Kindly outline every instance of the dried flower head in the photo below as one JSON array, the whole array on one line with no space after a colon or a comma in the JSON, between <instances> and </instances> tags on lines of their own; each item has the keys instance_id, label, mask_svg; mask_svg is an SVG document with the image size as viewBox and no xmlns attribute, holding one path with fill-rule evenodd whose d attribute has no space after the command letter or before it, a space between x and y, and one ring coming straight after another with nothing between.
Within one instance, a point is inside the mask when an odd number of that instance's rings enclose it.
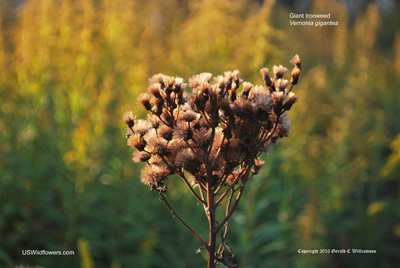
<instances>
[{"instance_id":1,"label":"dried flower head","mask_svg":"<svg viewBox=\"0 0 400 268\"><path fill-rule=\"evenodd\" d=\"M272 99L276 105L277 104L282 103L285 97L285 96L284 92L280 91L276 91L278 92L273 92L272 95Z\"/></svg>"},{"instance_id":2,"label":"dried flower head","mask_svg":"<svg viewBox=\"0 0 400 268\"><path fill-rule=\"evenodd\" d=\"M291 84L296 85L298 83L299 75L300 77L300 73L301 69L296 66L292 69L291 76L291 81L290 79Z\"/></svg>"},{"instance_id":3,"label":"dried flower head","mask_svg":"<svg viewBox=\"0 0 400 268\"><path fill-rule=\"evenodd\" d=\"M225 76L220 75L216 77L214 77L214 82L217 86L219 88L223 88L227 86L225 85L227 85L229 81Z\"/></svg>"},{"instance_id":4,"label":"dried flower head","mask_svg":"<svg viewBox=\"0 0 400 268\"><path fill-rule=\"evenodd\" d=\"M138 151L134 152L132 160L135 162L145 162L149 160L151 156L152 155L147 152L143 151Z\"/></svg>"},{"instance_id":5,"label":"dried flower head","mask_svg":"<svg viewBox=\"0 0 400 268\"><path fill-rule=\"evenodd\" d=\"M170 172L167 167L162 167L154 165L148 165L142 170L141 175L141 181L145 184L149 185L152 189L157 190L165 191L165 188L162 187L163 184Z\"/></svg>"},{"instance_id":6,"label":"dried flower head","mask_svg":"<svg viewBox=\"0 0 400 268\"><path fill-rule=\"evenodd\" d=\"M295 67L296 67L300 69L301 69L301 62L300 58L298 54L297 54L292 58L291 63L295 65Z\"/></svg>"},{"instance_id":7,"label":"dried flower head","mask_svg":"<svg viewBox=\"0 0 400 268\"><path fill-rule=\"evenodd\" d=\"M158 129L158 128L162 123L160 119L160 118L155 115L152 114L148 114L147 119L147 120L152 126L152 128L157 129Z\"/></svg>"},{"instance_id":8,"label":"dried flower head","mask_svg":"<svg viewBox=\"0 0 400 268\"><path fill-rule=\"evenodd\" d=\"M136 134L134 135L129 137L128 141L128 145L140 151L143 151L146 145L146 141L140 136L142 135Z\"/></svg>"},{"instance_id":9,"label":"dried flower head","mask_svg":"<svg viewBox=\"0 0 400 268\"><path fill-rule=\"evenodd\" d=\"M291 73L291 79L290 81L292 85L296 85L298 83L299 75L300 77L301 67L301 61L299 55L296 54L292 59L291 62L294 66Z\"/></svg>"},{"instance_id":10,"label":"dried flower head","mask_svg":"<svg viewBox=\"0 0 400 268\"><path fill-rule=\"evenodd\" d=\"M269 69L267 68L262 68L260 71L261 75L262 74L264 82L267 87L271 87L273 82L271 80L269 74Z\"/></svg>"},{"instance_id":11,"label":"dried flower head","mask_svg":"<svg viewBox=\"0 0 400 268\"><path fill-rule=\"evenodd\" d=\"M293 104L297 102L298 100L298 98L296 94L292 92L291 91L288 95L288 99L284 105L283 108L286 110L290 110Z\"/></svg>"},{"instance_id":12,"label":"dried flower head","mask_svg":"<svg viewBox=\"0 0 400 268\"><path fill-rule=\"evenodd\" d=\"M143 105L146 110L149 111L151 110L151 106L148 94L147 93L143 93L139 95L137 99L140 104Z\"/></svg>"},{"instance_id":13,"label":"dried flower head","mask_svg":"<svg viewBox=\"0 0 400 268\"><path fill-rule=\"evenodd\" d=\"M128 127L131 128L134 126L135 122L134 123L133 115L132 111L127 112L124 116L124 120Z\"/></svg>"},{"instance_id":14,"label":"dried flower head","mask_svg":"<svg viewBox=\"0 0 400 268\"><path fill-rule=\"evenodd\" d=\"M276 91L282 91L284 92L289 83L289 81L284 79L280 79L282 78L275 80L275 87Z\"/></svg>"},{"instance_id":15,"label":"dried flower head","mask_svg":"<svg viewBox=\"0 0 400 268\"><path fill-rule=\"evenodd\" d=\"M133 131L130 129L129 128L125 134L126 138L128 139L133 135L134 135Z\"/></svg>"},{"instance_id":16,"label":"dried flower head","mask_svg":"<svg viewBox=\"0 0 400 268\"><path fill-rule=\"evenodd\" d=\"M187 110L183 112L183 117L182 115L183 120L188 121L186 122L191 122L195 120L197 118L197 114L192 110Z\"/></svg>"},{"instance_id":17,"label":"dried flower head","mask_svg":"<svg viewBox=\"0 0 400 268\"><path fill-rule=\"evenodd\" d=\"M256 160L255 158L253 170L251 171L255 174L258 174L259 171L264 164L265 162L261 160L258 157Z\"/></svg>"},{"instance_id":18,"label":"dried flower head","mask_svg":"<svg viewBox=\"0 0 400 268\"><path fill-rule=\"evenodd\" d=\"M147 147L149 152L156 154L160 156L164 156L168 154L169 152L168 148L167 147L167 141L163 139L157 138L154 137L148 141L148 145Z\"/></svg>"},{"instance_id":19,"label":"dried flower head","mask_svg":"<svg viewBox=\"0 0 400 268\"><path fill-rule=\"evenodd\" d=\"M172 139L174 130L171 128L165 125L162 125L158 130L159 135L166 140L169 141Z\"/></svg>"},{"instance_id":20,"label":"dried flower head","mask_svg":"<svg viewBox=\"0 0 400 268\"><path fill-rule=\"evenodd\" d=\"M243 85L243 90L242 95L245 95L247 98L248 96L249 91L253 88L253 85L252 84L248 82L244 82Z\"/></svg>"},{"instance_id":21,"label":"dried flower head","mask_svg":"<svg viewBox=\"0 0 400 268\"><path fill-rule=\"evenodd\" d=\"M273 66L274 78L276 80L282 78L286 73L287 72L287 68L286 68L281 65L278 66L276 65Z\"/></svg>"},{"instance_id":22,"label":"dried flower head","mask_svg":"<svg viewBox=\"0 0 400 268\"><path fill-rule=\"evenodd\" d=\"M135 124L133 128L134 132L140 134L142 136L144 136L152 127L151 123L145 120L139 119L137 123L138 124Z\"/></svg>"},{"instance_id":23,"label":"dried flower head","mask_svg":"<svg viewBox=\"0 0 400 268\"><path fill-rule=\"evenodd\" d=\"M239 176L239 174L238 170L234 169L236 170L231 171L233 172L231 173L227 176L227 181L231 182L231 183L237 180Z\"/></svg>"},{"instance_id":24,"label":"dried flower head","mask_svg":"<svg viewBox=\"0 0 400 268\"><path fill-rule=\"evenodd\" d=\"M212 74L210 73L201 73L201 74L193 76L193 77L189 79L189 83L190 87L195 88L199 86L201 84L205 82L209 82L212 76Z\"/></svg>"},{"instance_id":25,"label":"dried flower head","mask_svg":"<svg viewBox=\"0 0 400 268\"><path fill-rule=\"evenodd\" d=\"M162 85L159 83L154 83L149 86L149 93L155 97L159 99L160 99L162 98L161 91L162 93L161 89Z\"/></svg>"},{"instance_id":26,"label":"dried flower head","mask_svg":"<svg viewBox=\"0 0 400 268\"><path fill-rule=\"evenodd\" d=\"M161 84L163 83L163 79L164 75L160 73L159 74L153 75L153 76L149 81L150 86L151 84L155 84L157 83Z\"/></svg>"}]
</instances>

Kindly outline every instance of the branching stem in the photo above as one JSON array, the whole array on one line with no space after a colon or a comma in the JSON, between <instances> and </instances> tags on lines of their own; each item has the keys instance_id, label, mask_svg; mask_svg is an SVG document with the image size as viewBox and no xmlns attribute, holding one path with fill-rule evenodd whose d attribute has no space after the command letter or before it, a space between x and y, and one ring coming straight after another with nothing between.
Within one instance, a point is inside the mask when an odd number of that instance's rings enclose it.
<instances>
[{"instance_id":1,"label":"branching stem","mask_svg":"<svg viewBox=\"0 0 400 268\"><path fill-rule=\"evenodd\" d=\"M158 193L159 193L161 199L167 206L170 210L173 215L185 226L185 228L189 230L204 246L208 251L208 247L207 245L201 237L186 224L176 213L170 205L162 193L162 192L159 191Z\"/></svg>"}]
</instances>

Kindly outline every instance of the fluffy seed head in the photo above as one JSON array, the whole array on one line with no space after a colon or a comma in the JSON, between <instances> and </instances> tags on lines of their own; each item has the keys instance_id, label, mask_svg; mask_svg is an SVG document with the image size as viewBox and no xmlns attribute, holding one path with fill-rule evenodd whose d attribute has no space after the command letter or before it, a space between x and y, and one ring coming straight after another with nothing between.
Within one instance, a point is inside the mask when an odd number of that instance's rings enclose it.
<instances>
[{"instance_id":1,"label":"fluffy seed head","mask_svg":"<svg viewBox=\"0 0 400 268\"><path fill-rule=\"evenodd\" d=\"M159 84L163 83L163 77L164 75L160 73L159 74L153 75L154 76L150 79L149 84L150 84L161 83Z\"/></svg>"},{"instance_id":2,"label":"fluffy seed head","mask_svg":"<svg viewBox=\"0 0 400 268\"><path fill-rule=\"evenodd\" d=\"M248 82L244 82L243 85L243 91L247 93L253 88L253 85L252 84Z\"/></svg>"},{"instance_id":3,"label":"fluffy seed head","mask_svg":"<svg viewBox=\"0 0 400 268\"><path fill-rule=\"evenodd\" d=\"M267 87L271 87L272 86L272 82L270 76L269 77L269 72L268 68L262 68L260 71L261 75L262 74L264 82Z\"/></svg>"},{"instance_id":4,"label":"fluffy seed head","mask_svg":"<svg viewBox=\"0 0 400 268\"><path fill-rule=\"evenodd\" d=\"M133 115L132 111L127 112L124 116L124 120L128 127L131 128L133 127L135 123L134 122Z\"/></svg>"},{"instance_id":5,"label":"fluffy seed head","mask_svg":"<svg viewBox=\"0 0 400 268\"><path fill-rule=\"evenodd\" d=\"M146 110L149 111L151 110L151 106L148 94L147 93L143 93L139 95L137 99L140 104L143 105Z\"/></svg>"},{"instance_id":6,"label":"fluffy seed head","mask_svg":"<svg viewBox=\"0 0 400 268\"><path fill-rule=\"evenodd\" d=\"M264 164L265 162L261 160L258 157L257 160L256 158L254 162L254 166L252 170L252 171L254 174L258 174L259 172L259 171Z\"/></svg>"},{"instance_id":7,"label":"fluffy seed head","mask_svg":"<svg viewBox=\"0 0 400 268\"><path fill-rule=\"evenodd\" d=\"M137 151L135 152L134 152L132 160L135 162L145 162L149 160L151 156L150 154L144 151Z\"/></svg>"},{"instance_id":8,"label":"fluffy seed head","mask_svg":"<svg viewBox=\"0 0 400 268\"><path fill-rule=\"evenodd\" d=\"M217 84L218 88L222 88L226 87L226 86L229 81L225 76L220 75L216 77L214 77L214 83Z\"/></svg>"},{"instance_id":9,"label":"fluffy seed head","mask_svg":"<svg viewBox=\"0 0 400 268\"><path fill-rule=\"evenodd\" d=\"M134 135L129 137L128 141L128 145L132 147L133 148L135 148L140 151L143 151L146 145L146 141L138 134L136 134Z\"/></svg>"},{"instance_id":10,"label":"fluffy seed head","mask_svg":"<svg viewBox=\"0 0 400 268\"><path fill-rule=\"evenodd\" d=\"M142 136L144 136L152 127L151 123L145 120L139 119L137 123L138 124L135 124L133 128L134 132L140 134Z\"/></svg>"},{"instance_id":11,"label":"fluffy seed head","mask_svg":"<svg viewBox=\"0 0 400 268\"><path fill-rule=\"evenodd\" d=\"M212 76L212 74L210 73L201 73L201 74L193 76L193 77L189 79L189 83L190 87L194 88L198 87L201 83L206 82L208 83L210 80Z\"/></svg>"},{"instance_id":12,"label":"fluffy seed head","mask_svg":"<svg viewBox=\"0 0 400 268\"><path fill-rule=\"evenodd\" d=\"M287 72L287 68L286 68L281 65L277 66L278 65L274 65L273 68L274 76L275 80L282 78L286 73Z\"/></svg>"},{"instance_id":13,"label":"fluffy seed head","mask_svg":"<svg viewBox=\"0 0 400 268\"><path fill-rule=\"evenodd\" d=\"M297 68L301 69L301 62L300 58L298 54L297 54L292 58L291 63L294 64Z\"/></svg>"},{"instance_id":14,"label":"fluffy seed head","mask_svg":"<svg viewBox=\"0 0 400 268\"><path fill-rule=\"evenodd\" d=\"M197 114L194 111L190 110L186 110L188 111L184 111L183 116L182 115L183 120L188 121L186 122L191 122L195 120L197 118Z\"/></svg>"},{"instance_id":15,"label":"fluffy seed head","mask_svg":"<svg viewBox=\"0 0 400 268\"><path fill-rule=\"evenodd\" d=\"M272 94L272 98L275 104L276 103L282 103L283 99L284 101L285 95L284 97L284 92L280 91L278 92L273 92Z\"/></svg>"},{"instance_id":16,"label":"fluffy seed head","mask_svg":"<svg viewBox=\"0 0 400 268\"><path fill-rule=\"evenodd\" d=\"M286 110L290 110L293 104L297 102L298 100L298 98L296 94L292 92L291 91L288 95L288 99L284 105L283 108Z\"/></svg>"},{"instance_id":17,"label":"fluffy seed head","mask_svg":"<svg viewBox=\"0 0 400 268\"><path fill-rule=\"evenodd\" d=\"M299 82L298 81L300 74L300 68L296 66L292 69L291 77L291 81L290 79L291 84L295 85Z\"/></svg>"},{"instance_id":18,"label":"fluffy seed head","mask_svg":"<svg viewBox=\"0 0 400 268\"><path fill-rule=\"evenodd\" d=\"M158 131L159 135L166 140L169 141L172 139L174 130L172 130L174 129L167 126L163 125L158 129Z\"/></svg>"},{"instance_id":19,"label":"fluffy seed head","mask_svg":"<svg viewBox=\"0 0 400 268\"><path fill-rule=\"evenodd\" d=\"M285 91L285 90L289 83L289 81L284 79L277 79L275 82L275 89L278 91Z\"/></svg>"}]
</instances>

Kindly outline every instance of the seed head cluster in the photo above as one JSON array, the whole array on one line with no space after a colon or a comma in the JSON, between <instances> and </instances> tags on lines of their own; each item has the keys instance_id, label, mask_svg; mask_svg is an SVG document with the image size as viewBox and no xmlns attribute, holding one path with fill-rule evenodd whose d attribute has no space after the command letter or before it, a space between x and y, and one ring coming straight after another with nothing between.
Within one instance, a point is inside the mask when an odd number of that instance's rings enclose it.
<instances>
[{"instance_id":1,"label":"seed head cluster","mask_svg":"<svg viewBox=\"0 0 400 268\"><path fill-rule=\"evenodd\" d=\"M137 100L149 113L147 120L135 120L131 111L126 114L124 120L128 128L126 135L128 145L135 149L133 162L147 162L147 166L142 170L141 179L143 183L149 185L151 189L162 192L166 190L164 183L170 175L189 176L191 184L204 188L210 183L214 190L248 178L250 168L253 174L257 174L264 163L258 158L262 152L267 152L281 138L288 136L290 129L290 123L286 113L298 99L292 88L298 82L301 68L300 57L297 55L292 58L293 67L290 80L283 79L288 69L281 65L273 67L273 76L270 76L268 68L264 68L260 70L264 83L263 87L242 81L238 70L226 72L213 78L211 73L201 73L190 78L187 85L180 77L172 77L161 74L154 75L149 82L148 92L140 95ZM191 93L185 92L189 86Z\"/></svg>"}]
</instances>

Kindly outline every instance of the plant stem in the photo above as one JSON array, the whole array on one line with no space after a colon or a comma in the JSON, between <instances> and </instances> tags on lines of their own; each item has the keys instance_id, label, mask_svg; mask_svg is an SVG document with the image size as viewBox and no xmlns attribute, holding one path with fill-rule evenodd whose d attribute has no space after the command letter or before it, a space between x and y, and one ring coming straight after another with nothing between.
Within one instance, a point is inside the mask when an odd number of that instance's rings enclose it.
<instances>
[{"instance_id":1,"label":"plant stem","mask_svg":"<svg viewBox=\"0 0 400 268\"><path fill-rule=\"evenodd\" d=\"M215 218L215 210L214 193L210 180L207 185L207 208L209 224L209 234L208 255L208 268L215 268L216 266L216 261L215 257L216 245Z\"/></svg>"},{"instance_id":2,"label":"plant stem","mask_svg":"<svg viewBox=\"0 0 400 268\"><path fill-rule=\"evenodd\" d=\"M226 216L224 220L218 225L215 231L218 232L222 227L229 219L232 215L233 213L236 209L241 197L246 183L248 179L248 177L251 167L251 165L249 164L246 169L246 171L243 178L242 184L239 189L240 189L238 195L237 193L236 199L231 210L230 211Z\"/></svg>"},{"instance_id":3,"label":"plant stem","mask_svg":"<svg viewBox=\"0 0 400 268\"><path fill-rule=\"evenodd\" d=\"M209 162L210 154L212 150L213 146L212 146L214 141L216 129L216 122L218 122L218 110L214 110L210 121L212 125L211 142L209 147L207 151L207 155L204 164L205 164L207 179L207 215L209 222L209 233L208 256L208 268L215 268L217 263L216 256L216 239L217 231L215 230L216 220L215 214L216 208L214 197L213 181L212 172L212 166Z\"/></svg>"}]
</instances>

